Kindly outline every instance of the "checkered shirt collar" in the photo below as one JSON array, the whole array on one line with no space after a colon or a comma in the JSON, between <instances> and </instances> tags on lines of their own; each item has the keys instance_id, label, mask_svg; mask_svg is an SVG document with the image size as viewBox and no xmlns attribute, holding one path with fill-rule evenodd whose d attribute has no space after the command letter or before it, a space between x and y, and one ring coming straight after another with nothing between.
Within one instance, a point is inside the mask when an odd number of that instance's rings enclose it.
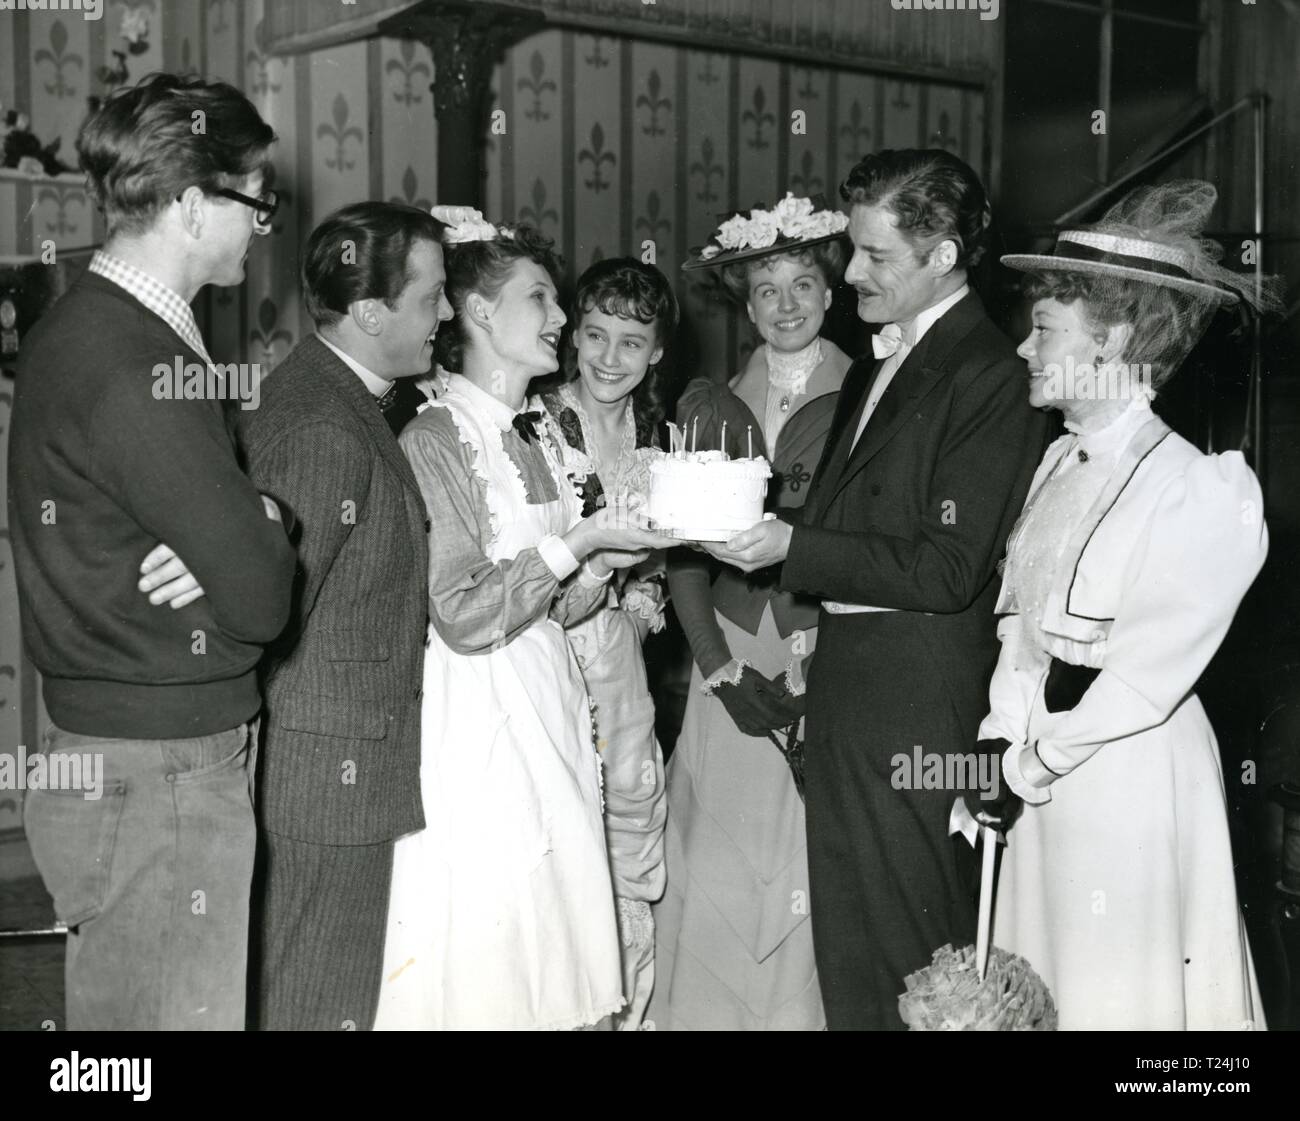
<instances>
[{"instance_id":1,"label":"checkered shirt collar","mask_svg":"<svg viewBox=\"0 0 1300 1121\"><path fill-rule=\"evenodd\" d=\"M181 339L203 358L209 366L213 364L204 344L190 305L176 292L147 273L99 249L93 254L88 270L102 276L118 285L165 321Z\"/></svg>"}]
</instances>

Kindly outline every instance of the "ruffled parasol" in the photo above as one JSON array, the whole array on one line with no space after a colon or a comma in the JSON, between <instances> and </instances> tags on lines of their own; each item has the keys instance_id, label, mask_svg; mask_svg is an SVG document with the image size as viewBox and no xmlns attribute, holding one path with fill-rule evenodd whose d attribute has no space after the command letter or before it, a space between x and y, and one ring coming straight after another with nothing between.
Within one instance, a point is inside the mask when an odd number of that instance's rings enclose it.
<instances>
[{"instance_id":1,"label":"ruffled parasol","mask_svg":"<svg viewBox=\"0 0 1300 1121\"><path fill-rule=\"evenodd\" d=\"M899 997L899 1015L912 1031L1052 1031L1057 1029L1057 1010L1047 986L1023 957L989 946L993 896L992 886L996 833L990 826L980 826L983 845L978 943L955 951L949 943L934 952L930 965L905 978L906 991Z\"/></svg>"}]
</instances>

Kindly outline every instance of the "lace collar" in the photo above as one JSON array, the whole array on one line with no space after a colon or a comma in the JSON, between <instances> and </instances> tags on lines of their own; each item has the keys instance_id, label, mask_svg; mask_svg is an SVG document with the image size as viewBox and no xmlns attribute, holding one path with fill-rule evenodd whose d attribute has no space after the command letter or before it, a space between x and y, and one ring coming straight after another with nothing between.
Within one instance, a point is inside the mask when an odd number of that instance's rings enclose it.
<instances>
[{"instance_id":1,"label":"lace collar","mask_svg":"<svg viewBox=\"0 0 1300 1121\"><path fill-rule=\"evenodd\" d=\"M806 347L792 353L778 351L768 343L764 344L765 358L767 363L769 384L797 396L804 393L810 376L823 360L821 341L819 335Z\"/></svg>"},{"instance_id":2,"label":"lace collar","mask_svg":"<svg viewBox=\"0 0 1300 1121\"><path fill-rule=\"evenodd\" d=\"M577 393L566 383L559 388L560 397L564 404L573 410L579 421L585 446L584 451L592 462L594 475L603 480L607 479L605 466L601 462L600 450L590 418ZM613 466L611 483L634 457L636 446L636 427L632 403L630 395L625 404L620 447L617 461Z\"/></svg>"}]
</instances>

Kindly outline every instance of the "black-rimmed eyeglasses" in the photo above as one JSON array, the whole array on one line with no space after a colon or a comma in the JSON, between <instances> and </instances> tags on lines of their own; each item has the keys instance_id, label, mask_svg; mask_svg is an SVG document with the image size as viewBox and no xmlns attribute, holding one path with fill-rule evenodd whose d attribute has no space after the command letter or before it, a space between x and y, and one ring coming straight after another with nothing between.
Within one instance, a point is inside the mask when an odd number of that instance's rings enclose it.
<instances>
[{"instance_id":1,"label":"black-rimmed eyeglasses","mask_svg":"<svg viewBox=\"0 0 1300 1121\"><path fill-rule=\"evenodd\" d=\"M269 227L278 209L279 199L277 192L273 190L267 190L259 199L249 196L228 188L219 188L211 193L239 202L254 209L256 213L256 220L259 225Z\"/></svg>"}]
</instances>

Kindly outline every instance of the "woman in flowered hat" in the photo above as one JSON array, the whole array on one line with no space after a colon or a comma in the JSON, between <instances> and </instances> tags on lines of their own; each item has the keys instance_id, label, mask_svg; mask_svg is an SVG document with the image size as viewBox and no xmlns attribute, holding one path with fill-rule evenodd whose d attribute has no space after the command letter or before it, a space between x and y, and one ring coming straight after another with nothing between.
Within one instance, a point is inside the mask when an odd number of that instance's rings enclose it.
<instances>
[{"instance_id":1,"label":"woman in flowered hat","mask_svg":"<svg viewBox=\"0 0 1300 1121\"><path fill-rule=\"evenodd\" d=\"M1218 248L1200 236L1216 196L1210 184L1192 181L1136 190L1091 228L1062 232L1052 255L1003 257L1004 263L1029 274L1024 289L1033 303L1031 332L1018 350L1028 363L1030 404L1062 411L1068 432L1049 448L1010 540L999 607L1001 655L990 689L990 712L980 727L981 749L1001 753L1003 792L993 803L966 795L966 813L1013 823L1000 875L993 941L1028 960L1055 996L1062 1029L1224 1029L1265 1026L1235 887L1222 772L1214 733L1193 690L1266 558L1267 542L1259 483L1239 452L1206 455L1172 431L1150 408L1156 390L1176 372L1218 307L1244 302L1268 306L1271 295L1217 264Z\"/></svg>"},{"instance_id":2,"label":"woman in flowered hat","mask_svg":"<svg viewBox=\"0 0 1300 1121\"><path fill-rule=\"evenodd\" d=\"M656 917L656 987L648 1015L659 1029L822 1029L825 1025L808 916L808 883L803 802L793 774L772 740L787 748L800 732L804 663L814 649L818 603L778 590L776 569L750 577L689 550L677 549L670 564L670 586L677 613L691 645L694 665L683 728L668 768L667 887ZM684 270L718 268L725 291L747 314L762 342L729 383L703 377L690 382L679 401L678 420L700 448L720 448L724 424L730 456L763 455L772 462L768 509L800 507L827 437L838 393L851 359L819 333L844 269L846 216L789 195L770 211L755 210L722 223L707 246L683 266Z\"/></svg>"},{"instance_id":3,"label":"woman in flowered hat","mask_svg":"<svg viewBox=\"0 0 1300 1121\"><path fill-rule=\"evenodd\" d=\"M586 688L563 629L605 601L612 574L671 542L645 529L644 519L614 503L586 518L552 447L538 429L539 414L524 411L528 382L556 371L564 313L556 302L557 261L548 240L526 226L494 227L473 210L438 207L433 213L450 226L444 236L448 299L456 313L439 358L451 374L439 397L404 428L400 439L430 513L428 613L423 690L421 792L427 828L396 841L377 1028L562 1029L593 1025L624 1005L617 933L601 809L600 780Z\"/></svg>"}]
</instances>

